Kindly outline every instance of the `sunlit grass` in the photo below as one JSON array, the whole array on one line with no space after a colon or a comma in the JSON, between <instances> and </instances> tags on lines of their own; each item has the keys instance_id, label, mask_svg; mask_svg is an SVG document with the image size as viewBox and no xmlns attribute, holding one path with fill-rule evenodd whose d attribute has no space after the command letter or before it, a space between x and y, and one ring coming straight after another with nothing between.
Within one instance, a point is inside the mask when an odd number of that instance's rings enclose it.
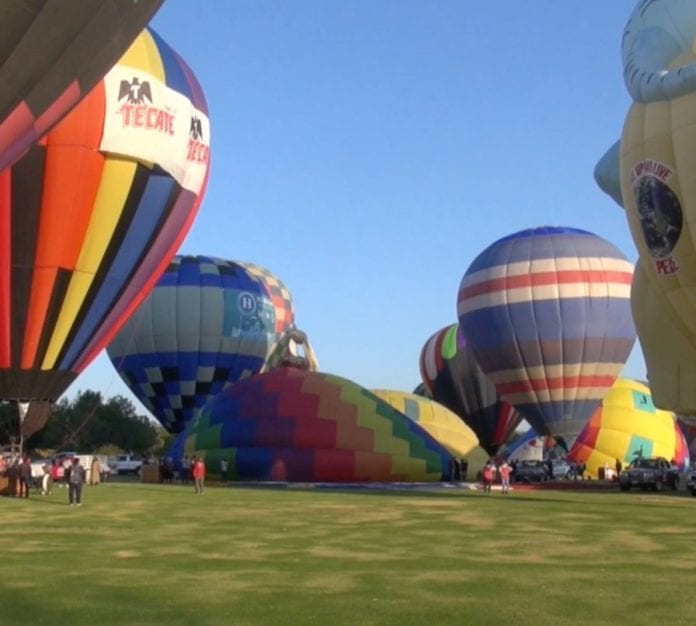
<instances>
[{"instance_id":1,"label":"sunlit grass","mask_svg":"<svg viewBox=\"0 0 696 626\"><path fill-rule=\"evenodd\" d=\"M84 489L84 507L68 507L66 490L55 489L51 497L32 496L28 501L0 498L3 531L0 537L0 624L313 624L617 624L694 623L696 604L690 592L696 581L695 498L681 494L526 492L506 496L453 489L418 491L342 491L229 487L209 488L200 498L187 486L114 483Z\"/></svg>"}]
</instances>

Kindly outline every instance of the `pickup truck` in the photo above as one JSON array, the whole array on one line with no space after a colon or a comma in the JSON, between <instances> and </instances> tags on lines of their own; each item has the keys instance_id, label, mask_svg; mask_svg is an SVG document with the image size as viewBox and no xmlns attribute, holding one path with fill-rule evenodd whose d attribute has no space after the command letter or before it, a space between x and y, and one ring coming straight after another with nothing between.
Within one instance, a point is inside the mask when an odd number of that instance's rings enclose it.
<instances>
[{"instance_id":1,"label":"pickup truck","mask_svg":"<svg viewBox=\"0 0 696 626\"><path fill-rule=\"evenodd\" d=\"M119 475L132 474L137 475L140 471L144 460L138 456L127 454L115 456L109 464L114 473Z\"/></svg>"},{"instance_id":2,"label":"pickup truck","mask_svg":"<svg viewBox=\"0 0 696 626\"><path fill-rule=\"evenodd\" d=\"M679 483L679 473L678 468L673 465L666 459L662 457L656 457L652 458L639 458L635 460L623 471L619 474L619 486L622 491L628 491L633 487L644 489L650 488L654 491L659 491L668 486L675 491L678 487Z\"/></svg>"}]
</instances>

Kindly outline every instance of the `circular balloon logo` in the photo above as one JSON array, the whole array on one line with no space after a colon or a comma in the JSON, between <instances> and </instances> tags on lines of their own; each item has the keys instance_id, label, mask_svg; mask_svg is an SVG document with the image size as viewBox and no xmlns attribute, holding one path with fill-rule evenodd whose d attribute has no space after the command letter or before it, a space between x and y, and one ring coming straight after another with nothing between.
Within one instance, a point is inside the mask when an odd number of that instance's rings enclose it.
<instances>
[{"instance_id":1,"label":"circular balloon logo","mask_svg":"<svg viewBox=\"0 0 696 626\"><path fill-rule=\"evenodd\" d=\"M676 195L664 181L654 175L646 175L637 179L634 185L634 193L641 227L646 244L652 256L656 258L663 258L671 254L682 232L683 218L681 203ZM661 166L668 170L667 166Z\"/></svg>"}]
</instances>

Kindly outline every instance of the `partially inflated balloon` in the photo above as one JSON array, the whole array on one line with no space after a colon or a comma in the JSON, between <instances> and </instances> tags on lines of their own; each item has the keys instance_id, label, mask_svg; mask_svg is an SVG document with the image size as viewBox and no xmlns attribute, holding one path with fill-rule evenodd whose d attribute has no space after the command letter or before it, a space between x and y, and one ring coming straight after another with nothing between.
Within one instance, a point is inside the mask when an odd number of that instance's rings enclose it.
<instances>
[{"instance_id":1,"label":"partially inflated balloon","mask_svg":"<svg viewBox=\"0 0 696 626\"><path fill-rule=\"evenodd\" d=\"M371 390L377 396L418 424L453 455L458 458L467 457L478 444L478 439L475 434L456 414L437 402L414 394L393 390L379 390Z\"/></svg>"},{"instance_id":2,"label":"partially inflated balloon","mask_svg":"<svg viewBox=\"0 0 696 626\"><path fill-rule=\"evenodd\" d=\"M578 437L569 454L569 460L585 463L589 474L596 476L600 467L614 467L617 458L624 466L639 456L647 457L660 456L672 460L683 469L689 465L688 447L673 413L657 409L652 402L649 388L641 383L626 379L618 379Z\"/></svg>"},{"instance_id":3,"label":"partially inflated balloon","mask_svg":"<svg viewBox=\"0 0 696 626\"><path fill-rule=\"evenodd\" d=\"M200 86L184 61L151 30L144 31L112 70L60 124L10 168L0 173L0 395L3 399L54 401L106 344L155 283L187 233L201 201L208 173L209 128L207 108Z\"/></svg>"},{"instance_id":4,"label":"partially inflated balloon","mask_svg":"<svg viewBox=\"0 0 696 626\"><path fill-rule=\"evenodd\" d=\"M620 251L609 242L589 232L570 228L544 227L517 232L492 244L475 259L462 279L458 297L459 323L477 362L493 382L499 393L515 406L539 433L564 438L567 445L579 433L622 369L635 341L635 332L630 309L630 289L633 267Z\"/></svg>"},{"instance_id":5,"label":"partially inflated balloon","mask_svg":"<svg viewBox=\"0 0 696 626\"><path fill-rule=\"evenodd\" d=\"M270 372L257 375L230 386L212 399L173 444L168 454L176 463L185 455L204 455L208 472L219 476L221 459L229 463L228 478L243 480L274 480L328 482L396 481L439 481L448 470L451 455L416 423L367 390L346 379L326 374L289 368L278 368Z\"/></svg>"},{"instance_id":6,"label":"partially inflated balloon","mask_svg":"<svg viewBox=\"0 0 696 626\"><path fill-rule=\"evenodd\" d=\"M458 324L454 324L441 329L430 337L423 347L420 357L420 369L422 378L434 399L454 412L474 431L481 445L492 457L508 439L522 419L521 414L500 396L491 382L475 361Z\"/></svg>"},{"instance_id":7,"label":"partially inflated balloon","mask_svg":"<svg viewBox=\"0 0 696 626\"><path fill-rule=\"evenodd\" d=\"M0 5L0 23L2 30L0 44L0 170L10 166L28 148L47 132L98 83L143 29L164 0L1 0Z\"/></svg>"},{"instance_id":8,"label":"partially inflated balloon","mask_svg":"<svg viewBox=\"0 0 696 626\"><path fill-rule=\"evenodd\" d=\"M108 346L107 351L114 366L131 390L170 432L180 432L206 403L227 386L260 371L277 343L276 324L276 308L266 282L244 264L206 256L176 256L151 293ZM294 317L288 294L288 320Z\"/></svg>"}]
</instances>

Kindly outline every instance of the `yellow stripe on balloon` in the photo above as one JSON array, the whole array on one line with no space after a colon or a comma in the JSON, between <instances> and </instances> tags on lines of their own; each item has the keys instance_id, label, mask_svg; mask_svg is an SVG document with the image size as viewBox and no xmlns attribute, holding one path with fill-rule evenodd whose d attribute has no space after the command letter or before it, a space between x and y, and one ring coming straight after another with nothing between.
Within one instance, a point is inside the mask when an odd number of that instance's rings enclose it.
<instances>
[{"instance_id":1,"label":"yellow stripe on balloon","mask_svg":"<svg viewBox=\"0 0 696 626\"><path fill-rule=\"evenodd\" d=\"M137 166L137 162L110 157L105 162L99 187L82 248L76 264L75 270L71 277L62 307L41 368L48 369L55 367L55 363L91 286L118 223L135 175Z\"/></svg>"},{"instance_id":2,"label":"yellow stripe on balloon","mask_svg":"<svg viewBox=\"0 0 696 626\"><path fill-rule=\"evenodd\" d=\"M143 31L126 52L118 63L120 65L126 65L149 73L159 79L160 81L165 82L165 70L157 47L152 37L148 31Z\"/></svg>"}]
</instances>

